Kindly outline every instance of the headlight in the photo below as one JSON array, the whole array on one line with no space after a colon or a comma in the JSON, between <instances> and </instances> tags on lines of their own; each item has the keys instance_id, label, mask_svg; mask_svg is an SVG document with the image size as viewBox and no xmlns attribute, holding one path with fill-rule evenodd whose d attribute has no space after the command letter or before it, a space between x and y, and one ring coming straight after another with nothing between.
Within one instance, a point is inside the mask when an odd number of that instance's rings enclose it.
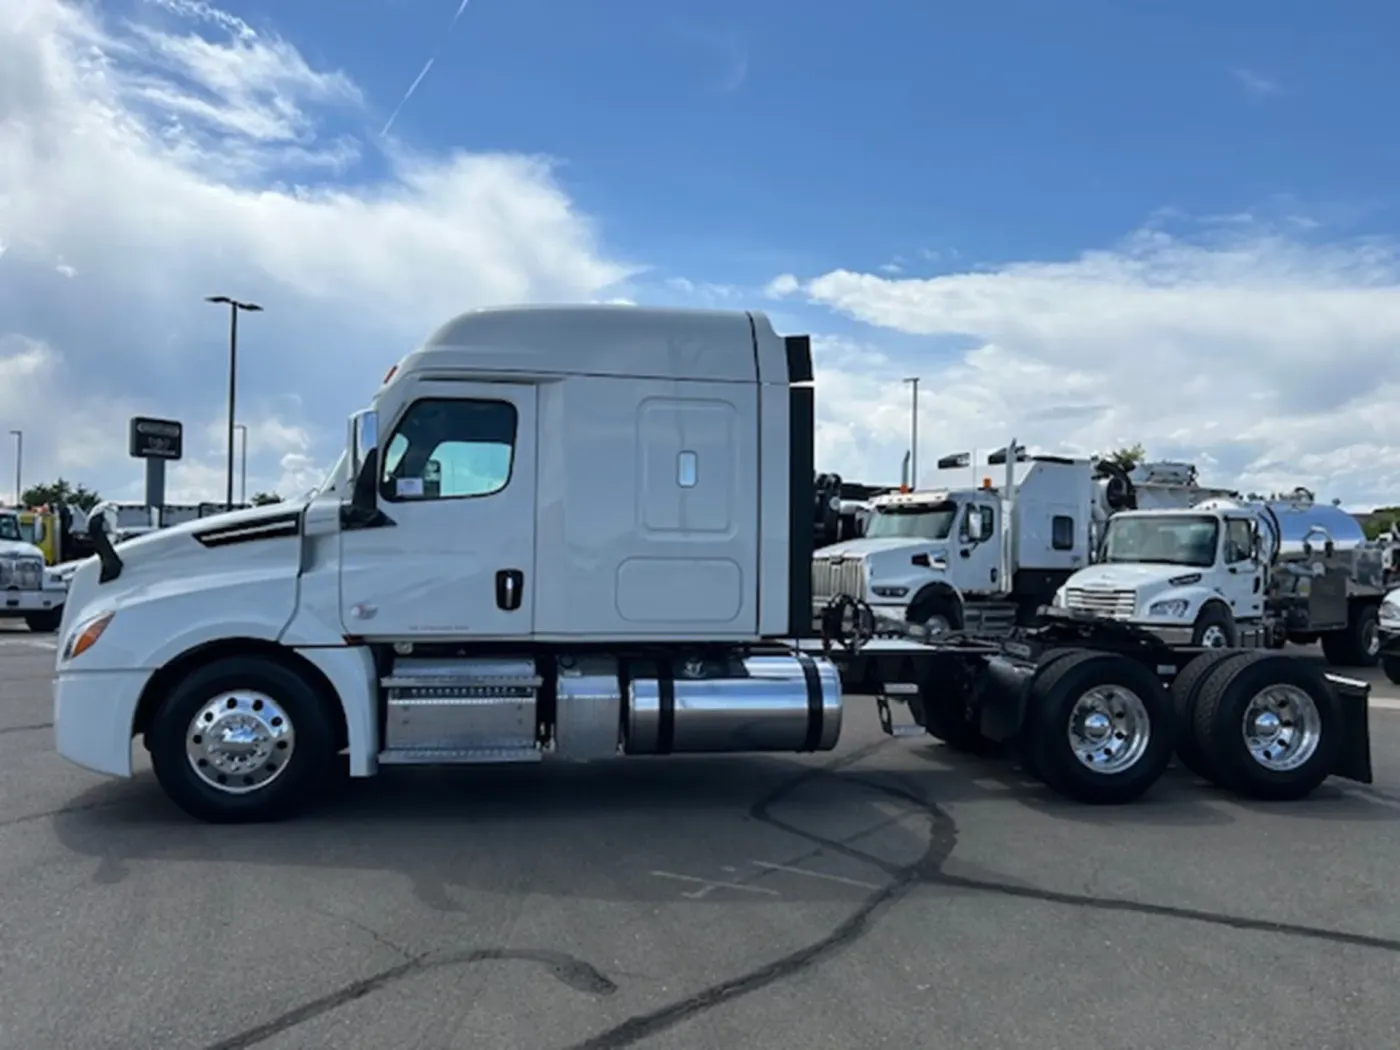
<instances>
[{"instance_id":1,"label":"headlight","mask_svg":"<svg viewBox=\"0 0 1400 1050\"><path fill-rule=\"evenodd\" d=\"M1380 604L1379 615L1382 620L1389 621L1400 621L1400 604L1392 599L1388 598Z\"/></svg>"},{"instance_id":2,"label":"headlight","mask_svg":"<svg viewBox=\"0 0 1400 1050\"><path fill-rule=\"evenodd\" d=\"M1158 616L1172 618L1180 618L1185 615L1189 606L1189 601L1182 599L1171 599L1151 604L1148 611L1148 616Z\"/></svg>"},{"instance_id":3,"label":"headlight","mask_svg":"<svg viewBox=\"0 0 1400 1050\"><path fill-rule=\"evenodd\" d=\"M1052 601L1052 606L1062 608L1066 606L1066 597L1064 589L1059 589L1054 594Z\"/></svg>"},{"instance_id":4,"label":"headlight","mask_svg":"<svg viewBox=\"0 0 1400 1050\"><path fill-rule=\"evenodd\" d=\"M909 588L901 586L872 586L871 590L876 596L884 598L900 598L904 597L908 594Z\"/></svg>"},{"instance_id":5,"label":"headlight","mask_svg":"<svg viewBox=\"0 0 1400 1050\"><path fill-rule=\"evenodd\" d=\"M93 646L102 635L114 615L111 610L89 618L72 631L65 642L61 658L66 661L74 658Z\"/></svg>"}]
</instances>

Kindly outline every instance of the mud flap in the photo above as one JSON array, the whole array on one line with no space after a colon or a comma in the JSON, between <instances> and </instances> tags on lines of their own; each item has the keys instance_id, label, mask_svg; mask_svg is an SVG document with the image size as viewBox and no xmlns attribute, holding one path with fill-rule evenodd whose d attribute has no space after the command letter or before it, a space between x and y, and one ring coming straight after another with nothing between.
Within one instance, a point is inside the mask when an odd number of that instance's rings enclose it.
<instances>
[{"instance_id":1,"label":"mud flap","mask_svg":"<svg viewBox=\"0 0 1400 1050\"><path fill-rule=\"evenodd\" d=\"M1371 685L1364 681L1328 673L1325 677L1337 698L1344 738L1332 770L1333 775L1366 784L1373 783L1373 776L1369 727L1369 700Z\"/></svg>"}]
</instances>

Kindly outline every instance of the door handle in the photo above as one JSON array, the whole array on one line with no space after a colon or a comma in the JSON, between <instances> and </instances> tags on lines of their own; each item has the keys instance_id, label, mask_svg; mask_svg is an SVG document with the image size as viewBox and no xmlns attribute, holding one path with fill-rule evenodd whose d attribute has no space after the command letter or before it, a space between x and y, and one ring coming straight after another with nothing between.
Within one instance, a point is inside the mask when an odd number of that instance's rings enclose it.
<instances>
[{"instance_id":1,"label":"door handle","mask_svg":"<svg viewBox=\"0 0 1400 1050\"><path fill-rule=\"evenodd\" d=\"M522 571L515 569L504 569L498 571L495 578L496 600L498 607L509 612L518 609L522 603L524 577Z\"/></svg>"},{"instance_id":2,"label":"door handle","mask_svg":"<svg viewBox=\"0 0 1400 1050\"><path fill-rule=\"evenodd\" d=\"M960 552L960 556L964 558L969 558L971 553L971 549L961 549Z\"/></svg>"}]
</instances>

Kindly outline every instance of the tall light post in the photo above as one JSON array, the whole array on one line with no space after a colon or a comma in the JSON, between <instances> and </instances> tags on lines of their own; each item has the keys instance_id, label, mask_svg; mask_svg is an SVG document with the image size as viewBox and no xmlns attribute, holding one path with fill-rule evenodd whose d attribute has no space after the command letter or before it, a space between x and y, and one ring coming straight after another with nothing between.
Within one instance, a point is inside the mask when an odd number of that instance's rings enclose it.
<instances>
[{"instance_id":1,"label":"tall light post","mask_svg":"<svg viewBox=\"0 0 1400 1050\"><path fill-rule=\"evenodd\" d=\"M23 430L15 429L9 432L16 440L15 483L15 504L17 508L21 506L22 492Z\"/></svg>"},{"instance_id":2,"label":"tall light post","mask_svg":"<svg viewBox=\"0 0 1400 1050\"><path fill-rule=\"evenodd\" d=\"M240 503L247 503L246 489L248 428L243 424L236 424L234 428L240 432L241 463L240 468Z\"/></svg>"},{"instance_id":3,"label":"tall light post","mask_svg":"<svg viewBox=\"0 0 1400 1050\"><path fill-rule=\"evenodd\" d=\"M916 491L918 479L917 471L918 455L918 386L920 381L919 377L906 377L903 382L911 385L912 389L911 406L911 432L910 487L911 491Z\"/></svg>"},{"instance_id":4,"label":"tall light post","mask_svg":"<svg viewBox=\"0 0 1400 1050\"><path fill-rule=\"evenodd\" d=\"M231 509L233 502L234 458L235 401L237 366L237 345L238 311L259 312L264 308L254 303L241 301L225 296L205 296L205 301L216 304L228 305L230 309L228 416L227 465L226 508Z\"/></svg>"}]
</instances>

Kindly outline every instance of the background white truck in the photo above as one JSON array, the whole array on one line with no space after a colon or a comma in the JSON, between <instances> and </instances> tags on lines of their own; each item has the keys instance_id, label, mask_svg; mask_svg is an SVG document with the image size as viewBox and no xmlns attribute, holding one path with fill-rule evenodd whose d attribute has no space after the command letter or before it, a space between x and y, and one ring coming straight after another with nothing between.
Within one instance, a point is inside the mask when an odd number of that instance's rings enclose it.
<instances>
[{"instance_id":1,"label":"background white truck","mask_svg":"<svg viewBox=\"0 0 1400 1050\"><path fill-rule=\"evenodd\" d=\"M1030 622L1038 608L1050 604L1059 586L1091 561L1103 523L1116 512L1136 507L1182 506L1229 491L1199 486L1193 465L1173 462L1144 463L1127 473L1110 461L1019 453L1011 460L1004 448L988 457L987 467L1004 467L1005 480L999 489L987 477L981 488L889 492L869 500L870 515L861 537L821 548L813 554L812 587L816 613L837 594L866 600L877 613L920 625L933 636L956 630L991 638Z\"/></svg>"},{"instance_id":2,"label":"background white truck","mask_svg":"<svg viewBox=\"0 0 1400 1050\"><path fill-rule=\"evenodd\" d=\"M1378 624L1380 639L1380 659L1384 673L1390 682L1400 685L1400 589L1390 590L1379 607Z\"/></svg>"},{"instance_id":3,"label":"background white truck","mask_svg":"<svg viewBox=\"0 0 1400 1050\"><path fill-rule=\"evenodd\" d=\"M1317 503L1312 493L1302 488L1287 496L1251 500L1209 499L1187 510L1131 512L1115 516L1108 526L1097 563L1072 576L1054 597L1056 606L1139 625L1171 643L1221 648L1280 647L1289 640L1307 645L1320 640L1329 663L1340 666L1374 666L1379 658L1378 610L1385 591L1383 550L1366 537L1360 521L1335 505Z\"/></svg>"},{"instance_id":4,"label":"background white truck","mask_svg":"<svg viewBox=\"0 0 1400 1050\"><path fill-rule=\"evenodd\" d=\"M356 778L390 765L609 759L623 755L830 750L843 724L843 693L873 695L888 732L902 704L924 730L958 746L985 740L1013 747L1056 792L1098 804L1136 799L1164 773L1177 740L1177 712L1203 703L1193 731L1217 784L1258 798L1299 798L1332 774L1369 782L1367 688L1279 656L1206 668L1135 629L1062 623L1009 644L924 644L844 629L844 605L827 610L821 640L811 633L814 395L808 338L779 336L763 314L593 306L472 311L445 324L392 370L366 410L353 415L347 451L322 487L297 500L185 522L112 545L101 513L88 526L98 553L73 574L57 654L54 721L58 753L102 774L132 776L132 739L144 741L158 782L185 811L212 822L266 819L290 813L332 782L338 753ZM1283 773L1258 761L1239 721L1261 688L1290 683L1317 712L1322 729Z\"/></svg>"},{"instance_id":5,"label":"background white truck","mask_svg":"<svg viewBox=\"0 0 1400 1050\"><path fill-rule=\"evenodd\" d=\"M47 567L43 550L23 538L17 512L0 508L0 619L23 619L31 631L50 632L59 629L66 596L66 587L61 578Z\"/></svg>"}]
</instances>

